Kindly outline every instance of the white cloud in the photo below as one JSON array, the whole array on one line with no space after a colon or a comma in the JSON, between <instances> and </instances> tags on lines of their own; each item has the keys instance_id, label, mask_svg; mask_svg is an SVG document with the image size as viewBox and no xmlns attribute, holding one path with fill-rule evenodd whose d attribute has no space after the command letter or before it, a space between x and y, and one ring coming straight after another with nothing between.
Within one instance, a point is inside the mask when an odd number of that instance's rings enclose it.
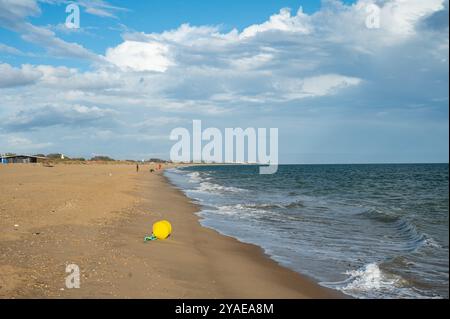
<instances>
[{"instance_id":1,"label":"white cloud","mask_svg":"<svg viewBox=\"0 0 450 319\"><path fill-rule=\"evenodd\" d=\"M334 95L364 82L382 87L396 76L404 76L405 57L419 69L440 69L448 63L448 38L435 30L423 30L420 23L442 8L444 1L419 2L414 0L411 7L405 8L405 1L394 0L381 3L382 12L386 18L382 24L382 30L368 29L365 25L366 12L363 7L374 1L362 0L355 5L347 6L335 1L326 2L323 9L311 15L304 14L301 9L294 14L285 8L266 22L246 28L241 32L234 30L223 33L219 27L181 25L178 29L157 33L125 33L123 43L106 50L105 59L111 65L105 64L101 56L93 70L82 72L74 68L45 66L35 66L33 70L42 74L34 89L37 95L46 96L50 104L58 103L56 99L66 99L73 103L93 105L112 105L116 107L136 107L179 112L187 109L197 112L221 113L240 104L252 104L279 103ZM82 47L69 48L66 43L52 44L52 53L65 55L65 50L71 50L73 55L82 57L85 53ZM407 23L415 33L401 31L397 23ZM34 84L36 80L25 78L21 83ZM386 70L377 69L376 65L383 65ZM415 52L415 57L409 57L411 52ZM404 81L402 85L406 88L408 83ZM431 83L423 78L424 83Z\"/></svg>"},{"instance_id":2,"label":"white cloud","mask_svg":"<svg viewBox=\"0 0 450 319\"><path fill-rule=\"evenodd\" d=\"M56 36L54 32L45 27L37 26L27 21L28 17L41 15L41 11L36 0L0 0L0 26L20 34L21 38L46 49L51 54L58 57L85 59L101 62L101 58L77 43L68 42Z\"/></svg>"},{"instance_id":3,"label":"white cloud","mask_svg":"<svg viewBox=\"0 0 450 319\"><path fill-rule=\"evenodd\" d=\"M81 45L77 43L67 42L56 36L54 32L48 28L36 26L29 23L23 23L17 31L21 32L21 36L24 40L45 48L51 55L58 57L71 58L84 59L101 62L102 58L94 53L85 48Z\"/></svg>"},{"instance_id":4,"label":"white cloud","mask_svg":"<svg viewBox=\"0 0 450 319\"><path fill-rule=\"evenodd\" d=\"M29 130L41 128L45 128L55 126L69 126L82 127L87 125L96 123L106 118L110 121L112 115L116 114L116 112L110 109L103 109L95 106L91 107L76 104L74 105L48 105L24 110L22 109L9 116L9 118L2 123L3 128L8 131L16 131Z\"/></svg>"},{"instance_id":5,"label":"white cloud","mask_svg":"<svg viewBox=\"0 0 450 319\"><path fill-rule=\"evenodd\" d=\"M431 52L435 55L439 54L442 63L448 50L448 42L438 33L436 43L426 38L419 28L419 23L435 12L444 8L442 0L424 2L412 0L411 6L400 0L377 2L381 8L381 30L368 29L365 22L367 17L366 6L375 1L361 0L357 4L348 6L336 1L325 2L323 9L312 15L307 15L300 9L293 15L289 9L283 9L263 23L249 26L241 32L233 30L223 34L218 27L181 25L178 29L157 33L126 33L122 44L107 50L106 59L126 73L130 71L153 71L165 73L161 76L144 78L144 83L152 83L147 96L168 98L180 101L214 101L220 107L228 103L270 103L333 95L350 87L357 86L365 79L372 83L380 79L373 79L374 73L370 69L372 65L379 63L386 65L392 64L392 73L400 72L395 61L414 47L421 47L418 52L424 52L424 47L432 47ZM139 90L150 87L143 84ZM388 55L392 61L387 61ZM383 74L377 74L381 79Z\"/></svg>"},{"instance_id":6,"label":"white cloud","mask_svg":"<svg viewBox=\"0 0 450 319\"><path fill-rule=\"evenodd\" d=\"M311 32L312 27L309 22L309 17L303 13L301 6L300 8L295 16L291 16L291 11L289 8L285 8L280 11L279 14L272 15L268 21L258 25L253 25L248 27L240 34L240 38L244 39L255 36L261 33L269 31L277 31L290 32L298 34L307 34Z\"/></svg>"},{"instance_id":7,"label":"white cloud","mask_svg":"<svg viewBox=\"0 0 450 319\"><path fill-rule=\"evenodd\" d=\"M0 88L6 88L19 86L30 85L37 82L38 79L42 77L43 74L31 65L24 65L20 68L15 68L7 64L0 64Z\"/></svg>"},{"instance_id":8,"label":"white cloud","mask_svg":"<svg viewBox=\"0 0 450 319\"><path fill-rule=\"evenodd\" d=\"M415 28L419 21L433 13L444 8L444 1L440 0L429 0L425 1L421 0L397 0L386 2L381 8L381 24L383 29L391 31L393 33L401 35L411 35L416 32ZM376 3L376 1L364 1L368 3L372 2Z\"/></svg>"},{"instance_id":9,"label":"white cloud","mask_svg":"<svg viewBox=\"0 0 450 319\"><path fill-rule=\"evenodd\" d=\"M24 19L29 16L35 16L40 15L41 11L36 1L34 0L0 0L0 22L11 26L21 22Z\"/></svg>"},{"instance_id":10,"label":"white cloud","mask_svg":"<svg viewBox=\"0 0 450 319\"><path fill-rule=\"evenodd\" d=\"M17 55L24 55L24 53L18 49L14 47L9 46L5 44L0 43L0 52L3 52L8 54Z\"/></svg>"},{"instance_id":11,"label":"white cloud","mask_svg":"<svg viewBox=\"0 0 450 319\"><path fill-rule=\"evenodd\" d=\"M53 144L49 142L40 143L36 143L28 138L22 136L12 135L0 135L1 139L0 144L1 147L6 148L11 152L22 151L29 151L47 148Z\"/></svg>"},{"instance_id":12,"label":"white cloud","mask_svg":"<svg viewBox=\"0 0 450 319\"><path fill-rule=\"evenodd\" d=\"M333 94L341 89L353 86L357 86L361 83L361 79L353 77L348 77L335 74L326 74L303 79L292 82L282 83L282 87L286 92L286 97L290 99L296 99L310 97L318 97Z\"/></svg>"},{"instance_id":13,"label":"white cloud","mask_svg":"<svg viewBox=\"0 0 450 319\"><path fill-rule=\"evenodd\" d=\"M106 53L106 59L123 70L140 71L148 71L165 72L172 63L168 57L168 47L163 44L154 42L148 42L126 41L116 47L108 49Z\"/></svg>"},{"instance_id":14,"label":"white cloud","mask_svg":"<svg viewBox=\"0 0 450 319\"><path fill-rule=\"evenodd\" d=\"M256 69L263 66L269 62L273 60L274 56L273 54L261 52L262 53L258 53L255 55L246 57L246 56L230 61L230 64L234 67L241 70L247 70Z\"/></svg>"}]
</instances>

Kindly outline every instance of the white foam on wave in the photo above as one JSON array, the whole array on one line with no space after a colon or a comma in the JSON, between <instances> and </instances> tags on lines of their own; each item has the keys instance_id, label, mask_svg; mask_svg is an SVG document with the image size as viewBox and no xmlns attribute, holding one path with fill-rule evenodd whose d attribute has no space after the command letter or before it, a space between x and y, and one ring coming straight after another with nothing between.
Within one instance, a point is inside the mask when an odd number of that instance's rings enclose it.
<instances>
[{"instance_id":1,"label":"white foam on wave","mask_svg":"<svg viewBox=\"0 0 450 319\"><path fill-rule=\"evenodd\" d=\"M182 174L182 171L179 169L175 167L174 168L170 168L166 171L172 172L170 173Z\"/></svg>"},{"instance_id":2,"label":"white foam on wave","mask_svg":"<svg viewBox=\"0 0 450 319\"><path fill-rule=\"evenodd\" d=\"M426 239L424 241L424 245L429 247L438 248L442 248L442 246L431 237L425 234Z\"/></svg>"},{"instance_id":3,"label":"white foam on wave","mask_svg":"<svg viewBox=\"0 0 450 319\"><path fill-rule=\"evenodd\" d=\"M186 174L189 178L188 182L191 183L199 183L202 181L206 181L211 180L211 177L209 177L209 174L204 172L201 173L197 172L191 172L193 173Z\"/></svg>"},{"instance_id":4,"label":"white foam on wave","mask_svg":"<svg viewBox=\"0 0 450 319\"><path fill-rule=\"evenodd\" d=\"M350 282L346 285L341 289L345 291L360 290L372 290L389 289L393 286L397 285L399 281L401 281L400 277L387 278L376 263L371 263L360 269L346 272L346 275L350 276Z\"/></svg>"},{"instance_id":5,"label":"white foam on wave","mask_svg":"<svg viewBox=\"0 0 450 319\"><path fill-rule=\"evenodd\" d=\"M216 193L233 192L233 193L240 192L244 192L247 190L235 187L231 187L223 186L213 183L209 182L201 182L199 186L195 191L200 192L212 193Z\"/></svg>"},{"instance_id":6,"label":"white foam on wave","mask_svg":"<svg viewBox=\"0 0 450 319\"><path fill-rule=\"evenodd\" d=\"M270 219L274 221L296 220L294 219L281 213L266 210L253 207L248 207L247 205L239 204L235 205L229 205L215 206L215 210L209 210L209 213L225 216L230 216L248 219L254 222L259 219Z\"/></svg>"},{"instance_id":7,"label":"white foam on wave","mask_svg":"<svg viewBox=\"0 0 450 319\"><path fill-rule=\"evenodd\" d=\"M254 216L259 214L263 214L266 212L265 211L257 209L250 209L244 205L240 204L236 204L238 205L231 205L217 206L217 211L215 211L221 215L228 215L233 216L237 215L243 217Z\"/></svg>"},{"instance_id":8,"label":"white foam on wave","mask_svg":"<svg viewBox=\"0 0 450 319\"><path fill-rule=\"evenodd\" d=\"M337 289L351 296L358 298L428 298L409 286L407 280L398 275L393 274L389 274L380 269L379 265L376 263L370 263L361 268L354 270L350 270L345 273L349 278L343 282L333 283L321 283L327 286Z\"/></svg>"},{"instance_id":9,"label":"white foam on wave","mask_svg":"<svg viewBox=\"0 0 450 319\"><path fill-rule=\"evenodd\" d=\"M189 182L192 183L193 183L201 181L200 173L198 172L193 172L186 175L189 177Z\"/></svg>"}]
</instances>

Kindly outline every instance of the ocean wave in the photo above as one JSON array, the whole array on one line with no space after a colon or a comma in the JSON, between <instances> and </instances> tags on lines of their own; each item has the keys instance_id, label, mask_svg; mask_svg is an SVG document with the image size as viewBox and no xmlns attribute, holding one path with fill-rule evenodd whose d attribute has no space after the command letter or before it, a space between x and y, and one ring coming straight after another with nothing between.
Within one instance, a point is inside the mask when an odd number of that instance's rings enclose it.
<instances>
[{"instance_id":1,"label":"ocean wave","mask_svg":"<svg viewBox=\"0 0 450 319\"><path fill-rule=\"evenodd\" d=\"M215 211L214 213L221 215L229 216L244 217L252 217L259 216L267 212L261 210L255 209L249 209L243 206L243 205L238 204L236 205L231 205L217 206Z\"/></svg>"},{"instance_id":2,"label":"ocean wave","mask_svg":"<svg viewBox=\"0 0 450 319\"><path fill-rule=\"evenodd\" d=\"M183 174L183 171L178 168L174 167L175 168L170 168L166 171L172 172L170 173Z\"/></svg>"},{"instance_id":3,"label":"ocean wave","mask_svg":"<svg viewBox=\"0 0 450 319\"><path fill-rule=\"evenodd\" d=\"M252 210L266 213L271 212L275 214L274 210L280 211L281 210L290 209L298 207L305 207L302 201L297 200L287 203L281 203L277 202L267 203L251 203L253 202L243 204L229 205L225 206L221 206L222 209L229 209L248 210ZM229 189L232 191L238 191L235 189Z\"/></svg>"},{"instance_id":4,"label":"ocean wave","mask_svg":"<svg viewBox=\"0 0 450 319\"><path fill-rule=\"evenodd\" d=\"M198 182L202 180L200 176L200 173L198 172L193 172L186 175L189 177L189 182L192 183Z\"/></svg>"},{"instance_id":5,"label":"ocean wave","mask_svg":"<svg viewBox=\"0 0 450 319\"><path fill-rule=\"evenodd\" d=\"M407 220L400 218L395 224L397 230L400 238L407 242L407 246L409 251L414 251L418 249L426 243L427 237L422 233L417 230L416 226Z\"/></svg>"},{"instance_id":6,"label":"ocean wave","mask_svg":"<svg viewBox=\"0 0 450 319\"><path fill-rule=\"evenodd\" d=\"M241 206L237 208L247 209L245 208L254 209L270 210L273 209L280 209L285 208L285 206L281 204L273 203L249 203L245 204L240 204L235 206Z\"/></svg>"},{"instance_id":7,"label":"ocean wave","mask_svg":"<svg viewBox=\"0 0 450 319\"><path fill-rule=\"evenodd\" d=\"M387 213L374 208L370 208L356 214L356 216L357 216L369 219L380 222L387 223L391 223L395 222L399 220L398 216Z\"/></svg>"},{"instance_id":8,"label":"ocean wave","mask_svg":"<svg viewBox=\"0 0 450 319\"><path fill-rule=\"evenodd\" d=\"M230 192L234 193L241 192L246 192L247 190L235 187L229 187L209 182L200 182L200 185L194 190L195 192L212 193L219 193L217 194Z\"/></svg>"},{"instance_id":9,"label":"ocean wave","mask_svg":"<svg viewBox=\"0 0 450 319\"><path fill-rule=\"evenodd\" d=\"M290 202L289 204L285 205L285 208L291 209L292 208L301 208L305 207L305 206L304 202L300 200L295 200L297 201Z\"/></svg>"},{"instance_id":10,"label":"ocean wave","mask_svg":"<svg viewBox=\"0 0 450 319\"><path fill-rule=\"evenodd\" d=\"M242 205L242 208L261 209L265 210L282 209L289 209L303 207L305 206L303 202L304 201L296 200L291 202L285 203L249 203Z\"/></svg>"},{"instance_id":11,"label":"ocean wave","mask_svg":"<svg viewBox=\"0 0 450 319\"><path fill-rule=\"evenodd\" d=\"M266 211L258 209L259 208L254 207L250 207L246 205L242 204L238 204L234 205L229 205L217 206L217 209L224 211L228 210L241 211L249 211L258 212L262 212L266 213Z\"/></svg>"},{"instance_id":12,"label":"ocean wave","mask_svg":"<svg viewBox=\"0 0 450 319\"><path fill-rule=\"evenodd\" d=\"M432 238L425 234L426 238L424 244L426 246L434 248L442 249L442 246Z\"/></svg>"},{"instance_id":13,"label":"ocean wave","mask_svg":"<svg viewBox=\"0 0 450 319\"><path fill-rule=\"evenodd\" d=\"M436 248L440 248L440 246L434 239L419 231L415 225L410 221L401 216L397 216L375 209L369 209L357 214L358 216L366 218L386 224L385 227L389 227L395 230L395 236L393 239L397 240L401 240L404 244L404 249L410 252L416 251L417 250L424 246L432 247Z\"/></svg>"},{"instance_id":14,"label":"ocean wave","mask_svg":"<svg viewBox=\"0 0 450 319\"><path fill-rule=\"evenodd\" d=\"M361 298L421 298L426 297L410 287L409 282L405 279L398 275L388 273L380 269L379 265L376 263L370 263L356 270L350 270L345 273L349 277L345 281L334 283L322 283L325 285L339 290L354 297Z\"/></svg>"},{"instance_id":15,"label":"ocean wave","mask_svg":"<svg viewBox=\"0 0 450 319\"><path fill-rule=\"evenodd\" d=\"M257 207L260 205L249 205L237 204L235 205L228 205L216 206L212 209L208 209L207 212L216 215L229 216L247 219L254 221L258 220L263 221L279 222L294 221L298 221L298 217L291 216L287 215L283 212L264 209Z\"/></svg>"},{"instance_id":16,"label":"ocean wave","mask_svg":"<svg viewBox=\"0 0 450 319\"><path fill-rule=\"evenodd\" d=\"M228 205L216 206L212 209L208 209L204 212L215 215L228 216L236 218L245 218L253 220L260 219L268 219L277 220L277 221L281 220L281 215L276 213L261 209L247 207L247 205L238 204L234 205Z\"/></svg>"},{"instance_id":17,"label":"ocean wave","mask_svg":"<svg viewBox=\"0 0 450 319\"><path fill-rule=\"evenodd\" d=\"M211 178L208 173L204 172L200 173L201 172L192 172L185 175L189 177L188 182L191 183L195 183L197 184L202 182L203 181L207 181L211 180Z\"/></svg>"}]
</instances>

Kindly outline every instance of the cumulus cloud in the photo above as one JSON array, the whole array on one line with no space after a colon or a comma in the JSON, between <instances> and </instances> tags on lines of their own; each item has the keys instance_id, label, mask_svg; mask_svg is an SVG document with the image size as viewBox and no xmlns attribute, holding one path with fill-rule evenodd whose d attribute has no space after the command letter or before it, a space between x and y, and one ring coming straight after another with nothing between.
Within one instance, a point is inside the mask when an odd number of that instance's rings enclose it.
<instances>
[{"instance_id":1,"label":"cumulus cloud","mask_svg":"<svg viewBox=\"0 0 450 319\"><path fill-rule=\"evenodd\" d=\"M160 43L145 42L129 41L125 41L116 47L108 49L106 53L106 59L123 70L140 71L148 71L165 72L172 63L168 57L168 47Z\"/></svg>"},{"instance_id":2,"label":"cumulus cloud","mask_svg":"<svg viewBox=\"0 0 450 319\"><path fill-rule=\"evenodd\" d=\"M42 77L42 73L31 65L24 65L20 68L13 67L8 64L0 64L0 88L9 88L19 86L30 85L37 82L38 79Z\"/></svg>"},{"instance_id":3,"label":"cumulus cloud","mask_svg":"<svg viewBox=\"0 0 450 319\"><path fill-rule=\"evenodd\" d=\"M361 0L353 5L345 5L337 1L327 1L321 10L311 15L306 14L300 9L295 13L287 9L283 9L263 23L252 25L242 30L221 31L220 27L182 25L178 28L160 33L124 33L124 42L105 51L105 59L110 66L101 59L94 70L82 72L64 67L36 66L35 71L43 73L38 86L42 88L65 89L66 97L82 103L136 105L178 110L180 106L205 105L218 111L241 104L252 104L279 103L344 94L348 89L364 85L359 91L371 90L367 93L380 91L393 97L398 95L398 90L386 91L391 85L411 94L423 94L415 89L421 82L426 88L437 77L443 80L448 72L443 68L448 65L448 38L442 25L439 29L431 27L437 14L448 10L448 2L442 0L420 1L412 0L407 3L399 0L383 1ZM366 26L367 5L378 4L380 8L381 29L371 29ZM67 44L55 42L50 46L55 54L66 54ZM428 93L436 98L443 98L442 85L438 84ZM85 55L83 48L73 44L71 55L81 57ZM414 80L410 78L404 68L413 69L419 74ZM17 8L17 16L27 17L26 13ZM28 5L38 14L39 10L28 1Z\"/></svg>"},{"instance_id":4,"label":"cumulus cloud","mask_svg":"<svg viewBox=\"0 0 450 319\"><path fill-rule=\"evenodd\" d=\"M440 10L444 9L444 1L440 0L429 0L425 1L417 0L411 0L407 1L399 0L386 2L381 8L380 17L382 25L384 30L388 30L394 34L405 35L411 35L416 33L416 27L419 21ZM366 1L369 3L373 1Z\"/></svg>"},{"instance_id":5,"label":"cumulus cloud","mask_svg":"<svg viewBox=\"0 0 450 319\"><path fill-rule=\"evenodd\" d=\"M272 31L280 31L301 34L310 34L312 26L309 21L309 17L305 14L303 12L302 8L299 9L296 15L291 16L291 10L287 8L283 8L278 14L271 16L269 20L261 24L256 24L248 27L239 35L241 39L251 38L261 33Z\"/></svg>"},{"instance_id":6,"label":"cumulus cloud","mask_svg":"<svg viewBox=\"0 0 450 319\"><path fill-rule=\"evenodd\" d=\"M234 103L247 103L282 102L337 94L364 82L369 85L383 86L387 83L397 81L406 74L400 61L414 49L417 57L408 62L420 69L419 64L434 65L438 68L442 68L448 54L448 42L445 35L434 30L425 31L419 27L422 22L445 8L445 2L441 0L407 2L398 0L379 2L367 0L362 0L350 7L337 1L326 1L323 9L311 15L307 15L300 9L294 14L288 9L283 9L263 23L252 25L240 31L221 32L220 27L182 25L178 29L157 33L124 33L124 42L118 46L107 50L107 59L124 70L143 71L157 71L165 73L157 79L161 95L177 100L210 101ZM367 6L379 4L381 25L379 29L367 28ZM409 89L418 84L406 79L402 84ZM390 68L388 76L383 70L376 70L376 65Z\"/></svg>"}]
</instances>

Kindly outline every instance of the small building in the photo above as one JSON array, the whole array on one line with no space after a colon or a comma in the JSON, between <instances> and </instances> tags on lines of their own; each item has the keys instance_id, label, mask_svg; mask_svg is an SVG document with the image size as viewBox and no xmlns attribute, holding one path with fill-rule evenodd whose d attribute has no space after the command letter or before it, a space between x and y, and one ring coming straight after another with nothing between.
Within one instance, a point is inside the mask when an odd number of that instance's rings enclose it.
<instances>
[{"instance_id":1,"label":"small building","mask_svg":"<svg viewBox=\"0 0 450 319\"><path fill-rule=\"evenodd\" d=\"M8 164L19 163L23 164L36 163L41 162L48 159L45 157L26 155L9 155L7 156L0 156L1 158L1 163L4 164Z\"/></svg>"}]
</instances>

